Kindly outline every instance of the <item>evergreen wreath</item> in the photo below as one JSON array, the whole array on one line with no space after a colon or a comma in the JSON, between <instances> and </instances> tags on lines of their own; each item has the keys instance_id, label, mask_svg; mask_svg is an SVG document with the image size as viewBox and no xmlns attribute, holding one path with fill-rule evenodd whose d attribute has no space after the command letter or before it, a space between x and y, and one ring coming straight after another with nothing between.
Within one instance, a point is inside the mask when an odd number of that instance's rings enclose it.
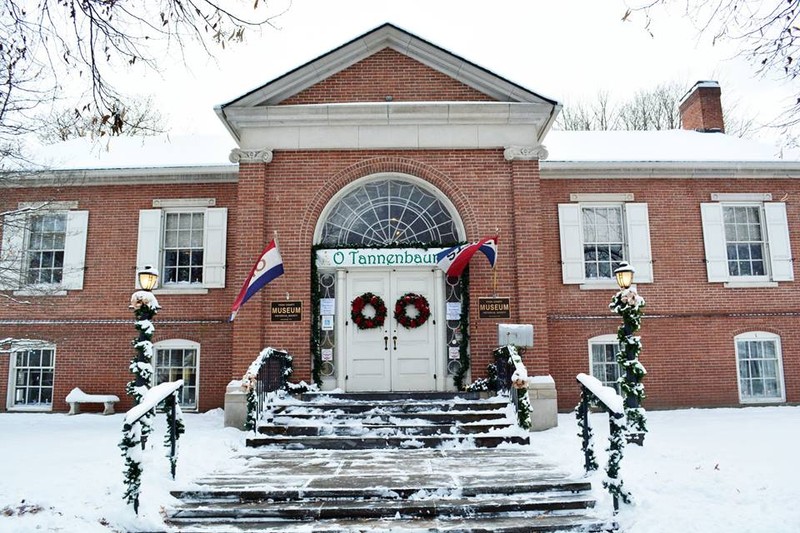
<instances>
[{"instance_id":1,"label":"evergreen wreath","mask_svg":"<svg viewBox=\"0 0 800 533\"><path fill-rule=\"evenodd\" d=\"M387 308L382 299L378 296L370 292L367 292L354 299L351 303L351 317L355 325L360 329L370 329L382 327L384 323L387 313ZM375 316L370 318L363 314L363 310L367 305L371 305L375 310Z\"/></svg>"},{"instance_id":2,"label":"evergreen wreath","mask_svg":"<svg viewBox=\"0 0 800 533\"><path fill-rule=\"evenodd\" d=\"M414 329L424 324L430 317L430 309L428 301L424 296L413 293L406 293L395 302L394 317L398 323L408 329ZM412 318L407 312L409 306L413 306L417 311L417 315Z\"/></svg>"}]
</instances>

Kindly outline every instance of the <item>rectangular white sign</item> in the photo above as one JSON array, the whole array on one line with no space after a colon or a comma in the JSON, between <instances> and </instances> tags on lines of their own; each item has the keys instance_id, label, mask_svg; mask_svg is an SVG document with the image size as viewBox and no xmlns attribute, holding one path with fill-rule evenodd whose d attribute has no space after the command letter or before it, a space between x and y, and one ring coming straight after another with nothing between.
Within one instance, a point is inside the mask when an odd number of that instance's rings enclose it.
<instances>
[{"instance_id":1,"label":"rectangular white sign","mask_svg":"<svg viewBox=\"0 0 800 533\"><path fill-rule=\"evenodd\" d=\"M320 298L320 315L335 315L335 298Z\"/></svg>"},{"instance_id":2,"label":"rectangular white sign","mask_svg":"<svg viewBox=\"0 0 800 533\"><path fill-rule=\"evenodd\" d=\"M321 329L324 331L330 331L334 330L334 317L331 315L322 315L321 320Z\"/></svg>"},{"instance_id":3,"label":"rectangular white sign","mask_svg":"<svg viewBox=\"0 0 800 533\"><path fill-rule=\"evenodd\" d=\"M323 249L317 251L316 260L317 268L332 268L375 267L380 266L405 267L436 266L436 253L446 249L438 247L429 249L415 248L385 248L377 249L373 248L353 249Z\"/></svg>"},{"instance_id":4,"label":"rectangular white sign","mask_svg":"<svg viewBox=\"0 0 800 533\"><path fill-rule=\"evenodd\" d=\"M332 361L333 359L333 349L331 348L322 348L321 351L321 360L324 361Z\"/></svg>"},{"instance_id":5,"label":"rectangular white sign","mask_svg":"<svg viewBox=\"0 0 800 533\"><path fill-rule=\"evenodd\" d=\"M448 302L446 308L446 320L460 320L461 314L462 309L461 302Z\"/></svg>"}]
</instances>

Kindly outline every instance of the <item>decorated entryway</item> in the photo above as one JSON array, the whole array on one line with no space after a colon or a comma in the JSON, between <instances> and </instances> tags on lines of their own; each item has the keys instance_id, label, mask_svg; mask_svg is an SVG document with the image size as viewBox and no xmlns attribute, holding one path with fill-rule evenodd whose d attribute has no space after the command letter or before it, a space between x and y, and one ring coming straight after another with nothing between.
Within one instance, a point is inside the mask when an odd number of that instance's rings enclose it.
<instances>
[{"instance_id":1,"label":"decorated entryway","mask_svg":"<svg viewBox=\"0 0 800 533\"><path fill-rule=\"evenodd\" d=\"M443 375L444 369L436 367L440 360L439 353L445 344L443 322L440 317L443 298L441 275L429 268L424 270L408 269L349 271L345 273L346 301L351 306L346 315L341 317L344 332L338 352L345 354L345 367L340 369L344 376L344 388L349 391L414 391L437 390L437 377Z\"/></svg>"}]
</instances>

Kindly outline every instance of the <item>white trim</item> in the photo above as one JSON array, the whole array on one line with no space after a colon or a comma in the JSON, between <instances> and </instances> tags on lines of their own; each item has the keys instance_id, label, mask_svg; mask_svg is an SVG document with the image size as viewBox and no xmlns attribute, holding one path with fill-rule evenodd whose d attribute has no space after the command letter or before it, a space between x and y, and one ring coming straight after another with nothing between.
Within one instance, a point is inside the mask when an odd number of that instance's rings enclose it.
<instances>
[{"instance_id":1,"label":"white trim","mask_svg":"<svg viewBox=\"0 0 800 533\"><path fill-rule=\"evenodd\" d=\"M12 412L52 412L55 401L55 376L57 349L57 345L51 342L32 339L27 339L23 342L17 343L13 341L9 353L9 367L6 406L7 411ZM15 381L14 377L16 360L15 353L19 351L30 350L34 349L52 349L53 353L53 359L52 363L53 373L53 395L49 408L44 408L32 406L14 406Z\"/></svg>"},{"instance_id":2,"label":"white trim","mask_svg":"<svg viewBox=\"0 0 800 533\"><path fill-rule=\"evenodd\" d=\"M711 201L727 202L757 202L772 201L772 193L711 193Z\"/></svg>"},{"instance_id":3,"label":"white trim","mask_svg":"<svg viewBox=\"0 0 800 533\"><path fill-rule=\"evenodd\" d=\"M608 382L594 375L594 365L592 349L593 345L615 345L619 351L619 341L616 334L602 334L589 338L587 343L588 351L589 375L597 379L607 386ZM622 375L623 370L620 366L619 371L619 375Z\"/></svg>"},{"instance_id":4,"label":"white trim","mask_svg":"<svg viewBox=\"0 0 800 533\"><path fill-rule=\"evenodd\" d=\"M66 211L76 209L78 209L78 201L49 201L45 202L19 202L17 207L21 210L35 210L58 211Z\"/></svg>"},{"instance_id":5,"label":"white trim","mask_svg":"<svg viewBox=\"0 0 800 533\"><path fill-rule=\"evenodd\" d=\"M152 292L157 295L204 295L209 293L209 290L206 288L200 288L191 286L184 289L169 286L169 288L160 288L156 289Z\"/></svg>"},{"instance_id":6,"label":"white trim","mask_svg":"<svg viewBox=\"0 0 800 533\"><path fill-rule=\"evenodd\" d=\"M221 166L157 167L141 168L113 168L78 170L67 170L45 171L14 176L3 185L12 188L47 187L71 187L121 185L191 184L208 183L237 183L239 166L232 164Z\"/></svg>"},{"instance_id":7,"label":"white trim","mask_svg":"<svg viewBox=\"0 0 800 533\"><path fill-rule=\"evenodd\" d=\"M786 401L786 392L784 374L782 363L782 354L781 337L775 333L760 331L750 331L734 336L734 343L737 383L740 404L757 404L782 403ZM771 341L775 342L777 368L776 372L780 391L780 397L768 398L744 398L742 394L741 385L741 378L739 364L738 341Z\"/></svg>"},{"instance_id":8,"label":"white trim","mask_svg":"<svg viewBox=\"0 0 800 533\"><path fill-rule=\"evenodd\" d=\"M216 204L216 198L180 198L176 199L152 199L152 208L174 208L197 207L214 207Z\"/></svg>"},{"instance_id":9,"label":"white trim","mask_svg":"<svg viewBox=\"0 0 800 533\"><path fill-rule=\"evenodd\" d=\"M540 161L540 178L545 179L649 179L657 178L666 179L690 179L694 178L713 179L800 179L800 162L792 161L724 161L720 162L704 161L660 161L648 162L614 161L556 161L552 157L548 161Z\"/></svg>"},{"instance_id":10,"label":"white trim","mask_svg":"<svg viewBox=\"0 0 800 533\"><path fill-rule=\"evenodd\" d=\"M774 288L780 286L777 282L762 280L740 280L736 279L738 280L732 281L726 282L722 285L726 288ZM731 277L732 280L735 278Z\"/></svg>"},{"instance_id":11,"label":"white trim","mask_svg":"<svg viewBox=\"0 0 800 533\"><path fill-rule=\"evenodd\" d=\"M154 371L153 374L153 380L155 381L158 369L157 364L157 349L192 349L196 350L195 375L196 373L195 384L195 409L181 408L190 412L199 411L200 397L201 390L200 381L200 368L201 344L197 342L185 339L177 338L173 338L160 341L153 344L153 355L154 359L152 363Z\"/></svg>"},{"instance_id":12,"label":"white trim","mask_svg":"<svg viewBox=\"0 0 800 533\"><path fill-rule=\"evenodd\" d=\"M615 280L610 279L606 279L594 281L586 281L582 284L578 286L580 290L619 290L619 287Z\"/></svg>"},{"instance_id":13,"label":"white trim","mask_svg":"<svg viewBox=\"0 0 800 533\"><path fill-rule=\"evenodd\" d=\"M408 174L397 172L380 172L357 179L341 189L328 201L317 220L312 240L316 244L320 244L320 235L325 222L334 206L338 204L340 200L356 188L361 187L369 182L387 179L397 179L407 181L423 189L437 198L447 209L454 224L460 240L466 240L466 231L462 220L455 206L445 194L432 184L418 177Z\"/></svg>"},{"instance_id":14,"label":"white trim","mask_svg":"<svg viewBox=\"0 0 800 533\"><path fill-rule=\"evenodd\" d=\"M570 193L570 202L611 202L615 203L632 202L634 201L634 193Z\"/></svg>"}]
</instances>

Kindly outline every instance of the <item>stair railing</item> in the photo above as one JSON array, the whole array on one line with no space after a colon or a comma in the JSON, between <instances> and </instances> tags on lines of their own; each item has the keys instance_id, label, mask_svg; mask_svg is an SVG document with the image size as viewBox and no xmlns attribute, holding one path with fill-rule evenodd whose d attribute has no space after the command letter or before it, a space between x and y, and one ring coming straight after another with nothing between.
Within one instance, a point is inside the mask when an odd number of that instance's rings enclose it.
<instances>
[{"instance_id":1,"label":"stair railing","mask_svg":"<svg viewBox=\"0 0 800 533\"><path fill-rule=\"evenodd\" d=\"M247 394L247 417L245 425L245 430L255 430L257 423L272 397L280 390L287 390L288 377L292 374L291 356L285 351L268 347L261 351L258 357L251 364L243 378L242 385Z\"/></svg>"},{"instance_id":2,"label":"stair railing","mask_svg":"<svg viewBox=\"0 0 800 533\"><path fill-rule=\"evenodd\" d=\"M608 462L606 468L607 479L603 481L603 485L612 496L615 515L619 510L619 501L630 503L630 493L625 490L619 474L625 443L625 430L626 424L623 399L616 392L613 388L605 386L595 377L580 373L575 377L581 388L581 399L575 411L581 433L585 472L587 474L599 468L593 448L593 434L589 420L589 413L592 407L596 407L607 413L609 417L609 433Z\"/></svg>"},{"instance_id":3,"label":"stair railing","mask_svg":"<svg viewBox=\"0 0 800 533\"><path fill-rule=\"evenodd\" d=\"M178 449L177 440L184 431L184 425L178 397L185 382L181 379L174 382L165 382L147 390L140 402L126 413L123 426L123 438L119 445L123 452L126 467L125 478L126 490L123 498L134 507L134 511L138 516L142 469L141 452L138 447L143 443L142 424L142 418L158 407L163 401L168 423L167 434L164 441L164 445L169 448L170 471L172 479L175 479Z\"/></svg>"},{"instance_id":4,"label":"stair railing","mask_svg":"<svg viewBox=\"0 0 800 533\"><path fill-rule=\"evenodd\" d=\"M497 371L497 381L499 388L498 392L509 395L510 400L514 406L517 416L517 422L520 427L527 430L531 429L531 406L527 389L528 378L527 371L517 350L516 346L512 345L498 347L494 352L495 364Z\"/></svg>"}]
</instances>

